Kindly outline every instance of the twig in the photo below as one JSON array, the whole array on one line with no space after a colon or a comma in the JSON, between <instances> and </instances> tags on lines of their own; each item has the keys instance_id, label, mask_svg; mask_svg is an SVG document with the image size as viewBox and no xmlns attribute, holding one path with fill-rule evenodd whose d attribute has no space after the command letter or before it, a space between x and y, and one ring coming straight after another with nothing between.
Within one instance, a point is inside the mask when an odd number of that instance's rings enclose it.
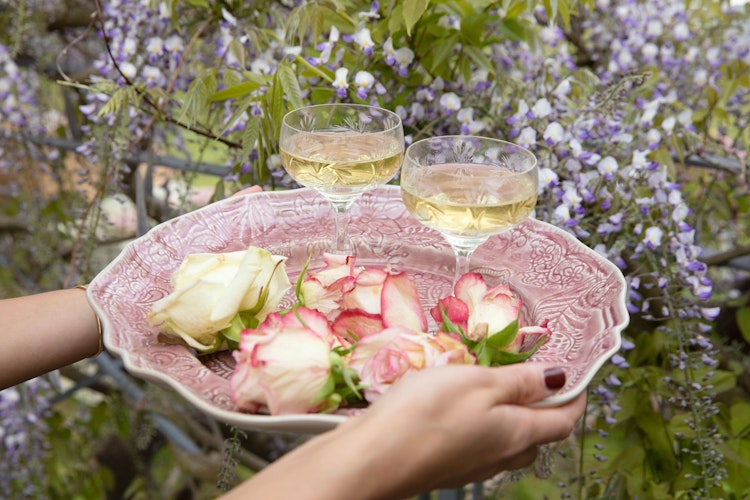
<instances>
[{"instance_id":1,"label":"twig","mask_svg":"<svg viewBox=\"0 0 750 500\"><path fill-rule=\"evenodd\" d=\"M734 259L750 255L750 244L733 248L729 250L711 255L704 258L701 260L707 265L722 265Z\"/></svg>"}]
</instances>

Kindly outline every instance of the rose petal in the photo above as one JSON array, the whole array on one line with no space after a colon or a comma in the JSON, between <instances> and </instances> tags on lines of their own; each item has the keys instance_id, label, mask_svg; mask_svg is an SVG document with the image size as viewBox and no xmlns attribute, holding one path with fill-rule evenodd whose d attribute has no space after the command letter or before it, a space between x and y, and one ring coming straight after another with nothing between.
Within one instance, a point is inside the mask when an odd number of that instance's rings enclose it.
<instances>
[{"instance_id":1,"label":"rose petal","mask_svg":"<svg viewBox=\"0 0 750 500\"><path fill-rule=\"evenodd\" d=\"M354 285L351 290L344 293L342 300L342 306L346 309L359 309L371 314L381 314L381 296L384 283L389 274L382 269L366 269L357 274Z\"/></svg>"},{"instance_id":2,"label":"rose petal","mask_svg":"<svg viewBox=\"0 0 750 500\"><path fill-rule=\"evenodd\" d=\"M385 329L382 319L380 315L373 314L357 309L341 311L333 323L332 328L334 335L340 339L343 344L353 344L358 340L370 335L378 333Z\"/></svg>"},{"instance_id":3,"label":"rose petal","mask_svg":"<svg viewBox=\"0 0 750 500\"><path fill-rule=\"evenodd\" d=\"M462 300L452 296L448 296L440 300L437 306L431 308L430 312L433 318L438 324L442 325L443 319L441 311L441 305L445 310L448 318L453 324L466 330L470 312L468 306Z\"/></svg>"},{"instance_id":4,"label":"rose petal","mask_svg":"<svg viewBox=\"0 0 750 500\"><path fill-rule=\"evenodd\" d=\"M417 332L426 332L428 325L424 310L420 302L416 286L405 272L394 274L389 274L383 284L381 300L381 314L386 327L402 326Z\"/></svg>"},{"instance_id":5,"label":"rose petal","mask_svg":"<svg viewBox=\"0 0 750 500\"><path fill-rule=\"evenodd\" d=\"M506 348L504 350L515 353L524 352L528 351L534 348L539 341L546 337L548 338L551 334L551 332L547 326L548 321L544 320L539 326L526 326L519 329L516 337L512 343Z\"/></svg>"}]
</instances>

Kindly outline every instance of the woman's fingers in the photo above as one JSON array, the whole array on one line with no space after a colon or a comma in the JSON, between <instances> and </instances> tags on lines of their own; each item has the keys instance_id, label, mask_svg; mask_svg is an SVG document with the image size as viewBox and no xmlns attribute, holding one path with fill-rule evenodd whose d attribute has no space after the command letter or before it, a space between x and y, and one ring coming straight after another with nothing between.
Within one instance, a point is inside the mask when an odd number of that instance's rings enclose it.
<instances>
[{"instance_id":1,"label":"woman's fingers","mask_svg":"<svg viewBox=\"0 0 750 500\"><path fill-rule=\"evenodd\" d=\"M498 440L506 440L506 445L511 454L515 454L515 450L521 450L529 447L563 440L571 434L584 411L586 403L586 397L584 393L568 403L556 407L538 408L514 405L499 405L493 411L497 422L507 425L512 422L512 433L508 433L507 426L505 435L498 436Z\"/></svg>"},{"instance_id":2,"label":"woman's fingers","mask_svg":"<svg viewBox=\"0 0 750 500\"><path fill-rule=\"evenodd\" d=\"M524 363L490 369L492 383L496 386L495 399L496 404L509 404L528 405L542 400L558 392L565 384L565 374L562 368L534 363Z\"/></svg>"},{"instance_id":3,"label":"woman's fingers","mask_svg":"<svg viewBox=\"0 0 750 500\"><path fill-rule=\"evenodd\" d=\"M231 196L238 196L246 194L253 193L262 192L262 187L258 186L259 185L255 185L250 187L241 190L236 193L235 193Z\"/></svg>"}]
</instances>

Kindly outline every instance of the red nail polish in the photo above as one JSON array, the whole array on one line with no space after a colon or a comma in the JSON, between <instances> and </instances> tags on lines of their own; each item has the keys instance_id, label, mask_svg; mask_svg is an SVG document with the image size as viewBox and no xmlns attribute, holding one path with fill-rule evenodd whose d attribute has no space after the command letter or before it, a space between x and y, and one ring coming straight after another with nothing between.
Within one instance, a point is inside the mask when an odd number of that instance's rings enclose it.
<instances>
[{"instance_id":1,"label":"red nail polish","mask_svg":"<svg viewBox=\"0 0 750 500\"><path fill-rule=\"evenodd\" d=\"M562 369L558 367L549 368L544 371L544 378L545 384L549 390L556 390L561 389L565 385L566 381L566 377L565 373Z\"/></svg>"}]
</instances>

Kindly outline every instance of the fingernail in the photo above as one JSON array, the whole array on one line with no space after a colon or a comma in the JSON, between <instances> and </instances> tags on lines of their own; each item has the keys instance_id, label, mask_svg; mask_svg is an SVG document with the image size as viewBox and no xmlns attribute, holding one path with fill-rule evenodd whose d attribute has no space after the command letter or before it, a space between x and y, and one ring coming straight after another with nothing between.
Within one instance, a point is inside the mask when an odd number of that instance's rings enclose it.
<instances>
[{"instance_id":1,"label":"fingernail","mask_svg":"<svg viewBox=\"0 0 750 500\"><path fill-rule=\"evenodd\" d=\"M557 390L561 388L565 385L566 379L565 373L562 369L558 367L549 368L544 371L544 379L546 387L551 390Z\"/></svg>"}]
</instances>

